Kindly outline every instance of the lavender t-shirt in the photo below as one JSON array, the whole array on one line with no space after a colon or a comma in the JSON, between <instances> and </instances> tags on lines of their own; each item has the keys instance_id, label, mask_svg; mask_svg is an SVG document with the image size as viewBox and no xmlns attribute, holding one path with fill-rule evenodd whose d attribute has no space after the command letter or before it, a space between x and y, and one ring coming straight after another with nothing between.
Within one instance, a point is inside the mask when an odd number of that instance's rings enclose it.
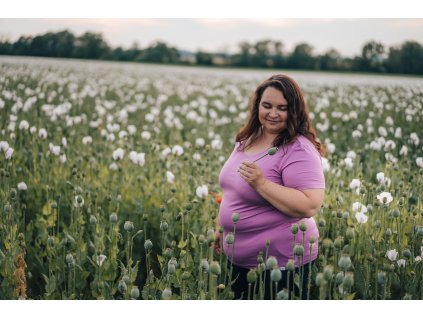
<instances>
[{"instance_id":1,"label":"lavender t-shirt","mask_svg":"<svg viewBox=\"0 0 423 317\"><path fill-rule=\"evenodd\" d=\"M223 194L219 212L219 223L224 228L223 245L224 253L231 259L233 246L225 243L227 233L233 231L232 212L238 212L240 216L236 226L233 261L235 265L246 268L253 268L257 266L257 258L259 251L263 251L263 258L266 254L266 240L270 240L270 245L268 255L277 257L279 267L284 267L289 259L294 259L297 267L297 258L293 254L294 238L290 228L295 222L299 225L304 221L308 227L305 234L303 264L307 263L317 258L318 248L317 242L319 235L317 227L313 218L295 218L288 216L274 207L264 199L247 183L241 178L237 171L241 163L246 160L253 161L263 155L267 150L254 155L249 155L241 151L237 151L238 142L232 153L220 172L219 181ZM268 180L281 185L299 190L317 188L325 188L325 183L320 155L312 143L306 138L300 135L291 144L279 149L275 155L264 157L255 163L262 169L264 175ZM301 244L304 234L299 230L295 242ZM313 235L315 242L310 253L309 239Z\"/></svg>"}]
</instances>

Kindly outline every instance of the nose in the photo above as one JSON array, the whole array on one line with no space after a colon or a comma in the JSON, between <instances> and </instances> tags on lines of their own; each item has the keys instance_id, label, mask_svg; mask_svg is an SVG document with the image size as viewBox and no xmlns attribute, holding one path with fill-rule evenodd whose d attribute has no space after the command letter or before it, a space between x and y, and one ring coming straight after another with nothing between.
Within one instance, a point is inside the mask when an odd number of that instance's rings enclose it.
<instances>
[{"instance_id":1,"label":"nose","mask_svg":"<svg viewBox=\"0 0 423 317\"><path fill-rule=\"evenodd\" d=\"M276 108L271 108L269 112L269 117L274 118L278 117L278 114Z\"/></svg>"}]
</instances>

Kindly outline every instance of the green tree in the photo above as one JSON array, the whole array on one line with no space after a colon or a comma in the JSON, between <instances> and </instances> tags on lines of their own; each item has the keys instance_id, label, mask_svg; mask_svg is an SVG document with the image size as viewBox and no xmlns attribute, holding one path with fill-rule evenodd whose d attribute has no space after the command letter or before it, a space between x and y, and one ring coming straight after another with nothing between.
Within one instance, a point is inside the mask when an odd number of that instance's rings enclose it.
<instances>
[{"instance_id":1,"label":"green tree","mask_svg":"<svg viewBox=\"0 0 423 317\"><path fill-rule=\"evenodd\" d=\"M361 70L368 71L384 71L385 48L383 44L379 42L373 40L368 42L363 46L361 56Z\"/></svg>"},{"instance_id":2,"label":"green tree","mask_svg":"<svg viewBox=\"0 0 423 317\"><path fill-rule=\"evenodd\" d=\"M213 63L213 55L209 53L201 51L199 51L195 54L196 62L197 64L206 65L212 65Z\"/></svg>"},{"instance_id":3,"label":"green tree","mask_svg":"<svg viewBox=\"0 0 423 317\"><path fill-rule=\"evenodd\" d=\"M314 69L316 60L314 56L313 55L313 47L306 43L300 43L298 44L297 44L292 53L289 57L288 60L288 65L286 65L290 68L299 69Z\"/></svg>"},{"instance_id":4,"label":"green tree","mask_svg":"<svg viewBox=\"0 0 423 317\"><path fill-rule=\"evenodd\" d=\"M75 50L74 57L78 58L97 59L101 58L108 53L110 49L109 47L102 37L103 36L99 33L86 32L81 36L76 38L75 45Z\"/></svg>"}]
</instances>

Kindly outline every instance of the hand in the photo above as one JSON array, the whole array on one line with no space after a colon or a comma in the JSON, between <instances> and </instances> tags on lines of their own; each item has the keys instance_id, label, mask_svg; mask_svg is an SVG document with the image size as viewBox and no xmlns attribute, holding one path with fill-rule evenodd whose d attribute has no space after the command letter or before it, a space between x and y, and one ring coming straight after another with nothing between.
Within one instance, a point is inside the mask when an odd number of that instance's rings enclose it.
<instances>
[{"instance_id":1,"label":"hand","mask_svg":"<svg viewBox=\"0 0 423 317\"><path fill-rule=\"evenodd\" d=\"M243 179L251 186L255 189L259 188L258 187L263 185L266 181L266 179L263 174L262 171L258 165L253 162L249 161L244 161L242 163L237 171L238 171L242 179Z\"/></svg>"},{"instance_id":2,"label":"hand","mask_svg":"<svg viewBox=\"0 0 423 317\"><path fill-rule=\"evenodd\" d=\"M220 233L217 229L216 233L216 237L214 241L214 246L213 246L215 254L218 255L219 255L223 252L222 251L220 247L221 234Z\"/></svg>"}]
</instances>

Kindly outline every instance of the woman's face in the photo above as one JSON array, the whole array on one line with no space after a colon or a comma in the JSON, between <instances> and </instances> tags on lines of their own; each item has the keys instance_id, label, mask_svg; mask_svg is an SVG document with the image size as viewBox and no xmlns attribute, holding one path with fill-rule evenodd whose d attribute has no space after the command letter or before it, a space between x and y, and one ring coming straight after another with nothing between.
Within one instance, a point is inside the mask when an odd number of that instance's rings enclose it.
<instances>
[{"instance_id":1,"label":"woman's face","mask_svg":"<svg viewBox=\"0 0 423 317\"><path fill-rule=\"evenodd\" d=\"M288 102L281 91L275 88L271 87L267 87L264 91L259 105L259 115L258 113L259 120L263 128L263 133L278 134L287 127L288 111Z\"/></svg>"}]
</instances>

